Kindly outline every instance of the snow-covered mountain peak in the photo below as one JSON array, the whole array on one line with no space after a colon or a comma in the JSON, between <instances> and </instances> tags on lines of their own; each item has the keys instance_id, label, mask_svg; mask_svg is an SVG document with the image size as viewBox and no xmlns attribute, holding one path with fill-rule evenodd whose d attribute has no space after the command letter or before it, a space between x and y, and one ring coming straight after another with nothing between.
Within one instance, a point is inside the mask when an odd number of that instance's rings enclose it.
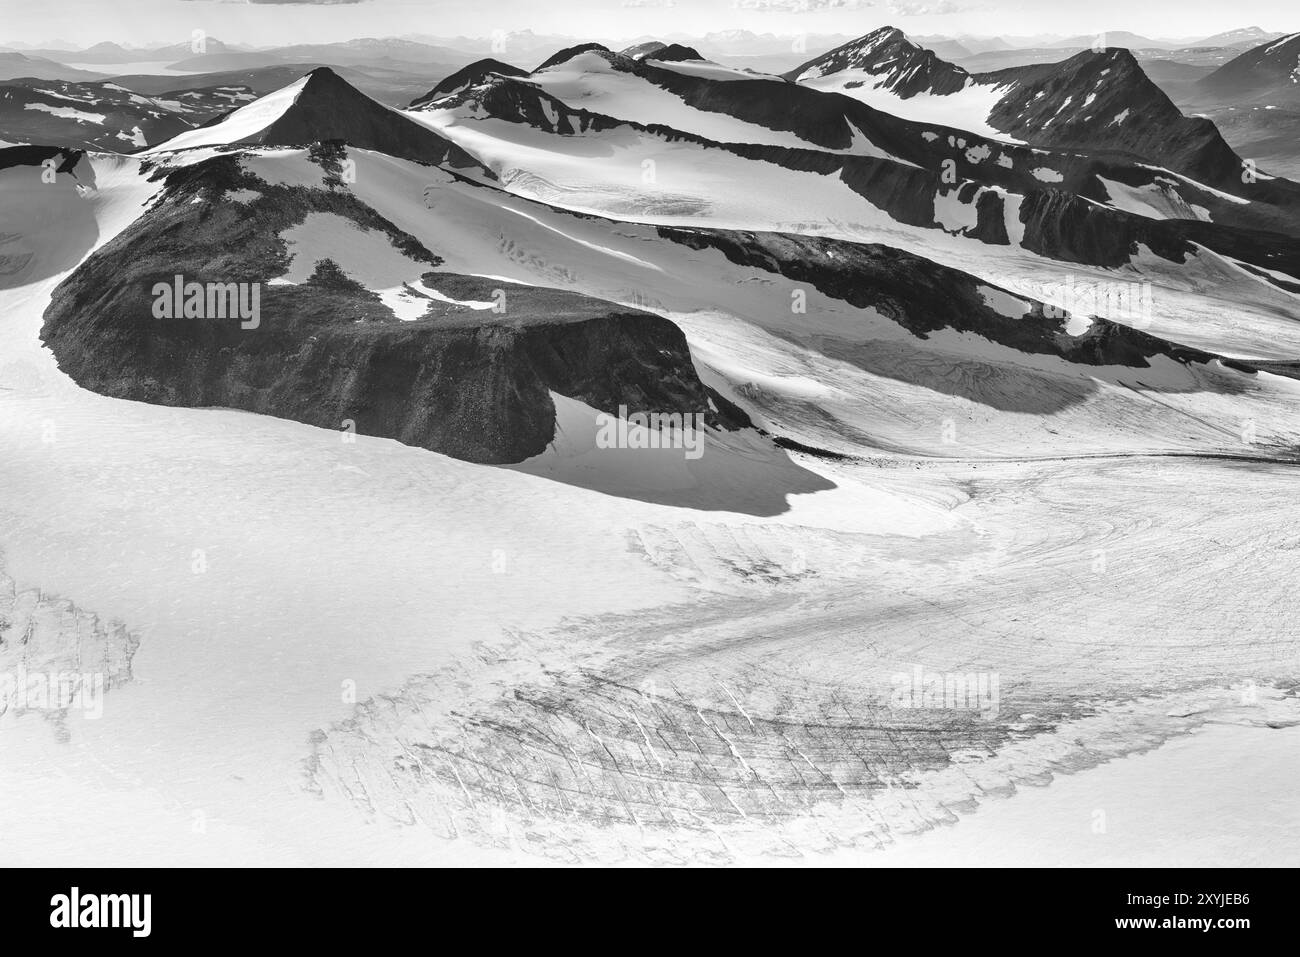
<instances>
[{"instance_id":1,"label":"snow-covered mountain peak","mask_svg":"<svg viewBox=\"0 0 1300 957\"><path fill-rule=\"evenodd\" d=\"M519 77L527 75L527 71L493 58L484 58L468 65L445 78L429 91L411 102L409 108L414 109L423 108L445 97L458 93L487 81L490 77L497 76Z\"/></svg>"},{"instance_id":2,"label":"snow-covered mountain peak","mask_svg":"<svg viewBox=\"0 0 1300 957\"><path fill-rule=\"evenodd\" d=\"M824 78L840 78L846 83L867 84L894 92L903 97L924 93L947 94L963 87L968 79L967 72L910 40L902 31L892 27L883 27L817 57L787 73L786 77L797 82L815 81Z\"/></svg>"},{"instance_id":3,"label":"snow-covered mountain peak","mask_svg":"<svg viewBox=\"0 0 1300 957\"><path fill-rule=\"evenodd\" d=\"M328 67L318 67L292 83L222 117L219 121L181 134L146 152L157 153L197 147L245 144L300 146L334 140L426 163L437 163L449 160L456 165L475 165L464 153L437 133L362 93Z\"/></svg>"}]
</instances>

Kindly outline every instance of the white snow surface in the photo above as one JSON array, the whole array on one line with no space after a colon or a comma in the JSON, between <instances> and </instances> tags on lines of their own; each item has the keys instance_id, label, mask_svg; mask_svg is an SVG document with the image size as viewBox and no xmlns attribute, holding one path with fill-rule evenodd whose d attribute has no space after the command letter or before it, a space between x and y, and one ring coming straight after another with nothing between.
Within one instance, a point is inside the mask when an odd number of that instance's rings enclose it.
<instances>
[{"instance_id":1,"label":"white snow surface","mask_svg":"<svg viewBox=\"0 0 1300 957\"><path fill-rule=\"evenodd\" d=\"M39 339L43 311L56 284L139 215L163 185L140 175L138 158L92 155L38 197L18 169L0 171L0 211L17 229L0 248L0 489L0 601L40 593L122 623L140 640L129 681L107 692L102 720L67 717L62 738L38 714L0 716L0 812L12 864L367 864L733 861L792 864L1059 863L1300 864L1293 761L1300 710L1283 690L1300 658L1293 552L1299 534L1293 468L1267 460L1270 448L1299 442L1300 382L1157 360L1145 368L1075 366L947 329L920 339L882 315L806 289L807 312L790 312L793 281L655 237L653 221L586 219L380 154L349 150L358 167L352 193L463 272L582 291L659 312L682 326L701 378L771 431L851 459L780 451L753 431L707 432L704 456L597 446L597 410L556 394L558 435L546 453L510 469L474 465L397 443L229 410L172 408L100 397L71 383ZM912 669L999 676L1003 700L993 724L953 717L991 741L927 764L921 741L897 743L901 775L864 787L851 729ZM968 239L897 229L833 183L820 195L805 179L734 178L739 167L679 154L694 181L661 160L657 187L716 202L711 217L660 208L661 223L755 223L760 208L741 193L803 195L812 205L774 215L906 242L975 267ZM1142 260L1170 301L1155 321L1227 350L1267 340L1294 320L1294 309L1228 264L1201 253L1188 269ZM674 756L652 742L658 712L714 730L714 783L738 811L756 775L792 799L760 827L686 781L673 794L703 820L664 827L650 803L635 823L599 797L604 787L654 786ZM539 720L587 758L575 808L498 799L443 764L404 774L429 740L520 763L523 771L568 773L496 732ZM397 289L419 276L351 222L290 231L293 281L325 254L372 287ZM1063 270L1011 247L983 263L981 295L1008 317ZM262 179L320 180L301 150L250 151L243 165ZM584 207L650 156L631 140L625 167L570 188ZM618 722L594 726L587 673L611 678ZM530 145L534 176L607 168ZM1241 306L1229 313L1201 291L1207 275L1235 283ZM797 758L837 787L803 790L788 773ZM625 771L600 763L600 747L629 757ZM1095 808L1112 809L1105 837L1092 835ZM803 730L829 750L798 758ZM67 615L48 615L33 627L57 636ZM1241 422L1254 422L1258 447L1243 445ZM527 706L540 695L555 705L550 718ZM625 193L650 193L634 176Z\"/></svg>"},{"instance_id":2,"label":"white snow surface","mask_svg":"<svg viewBox=\"0 0 1300 957\"><path fill-rule=\"evenodd\" d=\"M753 80L763 80L779 83L785 82L779 77L738 68L730 67L706 60L662 61L652 55L643 59L654 67L693 76L722 81Z\"/></svg>"},{"instance_id":3,"label":"white snow surface","mask_svg":"<svg viewBox=\"0 0 1300 957\"><path fill-rule=\"evenodd\" d=\"M69 107L59 107L37 102L29 102L24 105L24 109L46 112L61 118L73 119L79 122L102 124L107 119L104 114L88 112Z\"/></svg>"},{"instance_id":4,"label":"white snow surface","mask_svg":"<svg viewBox=\"0 0 1300 957\"><path fill-rule=\"evenodd\" d=\"M663 125L721 143L745 143L809 149L826 149L786 131L775 130L719 112L706 111L691 106L675 94L636 75L613 70L602 57L588 52L532 76L527 80L571 107L648 125ZM855 153L900 161L875 145L849 122L855 138L848 149L829 151ZM428 123L446 123L422 111L412 111L405 114L418 121ZM680 64L655 62L655 66L669 68ZM734 79L755 79L760 77L744 74Z\"/></svg>"},{"instance_id":5,"label":"white snow surface","mask_svg":"<svg viewBox=\"0 0 1300 957\"><path fill-rule=\"evenodd\" d=\"M277 279L284 283L301 284L309 278L321 260L331 259L350 278L369 288L377 290L397 286L429 270L429 265L410 258L394 247L388 236L379 230L363 229L351 220L335 213L312 212L300 223L279 234L287 243L291 259L288 272Z\"/></svg>"},{"instance_id":6,"label":"white snow surface","mask_svg":"<svg viewBox=\"0 0 1300 957\"><path fill-rule=\"evenodd\" d=\"M817 90L840 93L858 100L874 108L903 118L962 130L1005 143L1019 144L1023 142L992 126L988 120L991 112L1007 91L1007 87L980 83L970 78L962 89L949 94L920 93L909 97L902 97L885 85L886 79L861 70L848 69L818 77L800 79L800 84Z\"/></svg>"},{"instance_id":7,"label":"white snow surface","mask_svg":"<svg viewBox=\"0 0 1300 957\"><path fill-rule=\"evenodd\" d=\"M1019 248L1025 226L1018 220L1022 196L1002 191L1009 246L989 245L962 235L973 222L974 210L955 201L955 194L935 200L947 232L908 226L896 221L837 178L792 170L680 141L673 143L627 130L562 137L508 121L462 116L446 111L406 114L430 125L496 171L506 189L521 196L581 212L647 224L787 231L864 242L883 242L976 275L988 282L1041 298L1043 288L1058 282L1066 266ZM1147 280L1159 287L1148 332L1188 344L1241 356L1287 358L1300 351L1300 328L1288 317L1293 298L1276 286L1199 257L1181 266L1151 255L1119 271L1075 265L1067 267L1080 281L1121 282ZM1195 189L1210 189L1159 167L1150 168ZM1040 166L1040 177L1060 177L1059 172Z\"/></svg>"},{"instance_id":8,"label":"white snow surface","mask_svg":"<svg viewBox=\"0 0 1300 957\"><path fill-rule=\"evenodd\" d=\"M149 153L237 143L255 136L273 124L293 105L309 78L305 76L283 88L253 101L229 114L220 123L184 132L144 152Z\"/></svg>"},{"instance_id":9,"label":"white snow surface","mask_svg":"<svg viewBox=\"0 0 1300 957\"><path fill-rule=\"evenodd\" d=\"M1110 205L1151 219L1188 219L1211 222L1212 218L1206 208L1188 203L1175 189L1176 183L1172 180L1166 180L1139 187L1134 187L1098 176L1099 180L1107 190Z\"/></svg>"}]
</instances>

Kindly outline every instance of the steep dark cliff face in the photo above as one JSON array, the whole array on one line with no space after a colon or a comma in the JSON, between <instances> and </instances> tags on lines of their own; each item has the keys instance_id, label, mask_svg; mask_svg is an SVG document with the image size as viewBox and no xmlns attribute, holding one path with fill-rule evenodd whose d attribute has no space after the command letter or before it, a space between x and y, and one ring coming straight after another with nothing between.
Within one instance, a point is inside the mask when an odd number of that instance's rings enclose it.
<instances>
[{"instance_id":1,"label":"steep dark cliff face","mask_svg":"<svg viewBox=\"0 0 1300 957\"><path fill-rule=\"evenodd\" d=\"M672 142L681 140L790 168L826 175L839 171L847 184L903 223L933 227L933 197L969 183L1026 196L1044 192L1067 192L1104 205L1112 199L1101 178L1156 193L1165 190L1206 211L1216 225L1300 236L1300 187L1285 180L1263 180L1236 188L1249 202L1180 180L1132 151L1142 145L1135 140L1109 148L1103 142L1086 149L1046 149L1006 143L959 130L898 118L844 95L766 79L721 81L682 73L620 55L600 53L615 70L630 73L669 92L696 110L724 114L770 130L792 133L792 143L805 142L808 147L716 142L694 133L590 111L556 97L527 78L497 76L436 104L438 109L471 111L563 135L597 133L622 127L648 132ZM995 244L1008 242L993 208L1003 201L987 193L980 196L980 225L966 234ZM1089 246L1051 239L1049 230L1035 248L1057 259L1085 262L1076 251ZM851 147L858 135L900 163L865 155L827 154ZM1101 257L1108 266L1120 261L1129 244L1124 240ZM1131 214L1111 209L1118 231ZM1238 161L1229 150L1228 179L1235 175Z\"/></svg>"},{"instance_id":2,"label":"steep dark cliff face","mask_svg":"<svg viewBox=\"0 0 1300 957\"><path fill-rule=\"evenodd\" d=\"M1008 222L1024 223L1024 246L1052 259L1112 267L1128 263L1139 242L1166 259L1183 262L1190 229L1204 246L1274 269L1287 234L1300 234L1300 206L1239 203L1179 183L1188 196L1210 211L1215 222L1197 230L1190 221L1149 219L1104 205L1110 198L1099 177L1140 188L1173 178L1120 154L1049 151L1005 144L970 134L897 119L845 97L766 80L713 82L637 63L635 72L680 96L695 108L717 110L762 125L776 119L799 138L819 137L829 149L850 144L849 121L903 161L828 152L821 149L752 144L719 143L698 135L573 108L524 79L499 77L442 101L439 108L461 108L565 136L633 129L671 142L682 141L818 176L836 175L849 187L900 223L931 229L943 228L936 216L936 196L954 194L964 204L975 206L975 225L964 228L963 235L993 245L1009 245ZM1007 192L1023 197L1018 211L1007 212ZM1047 171L1061 180L1050 184L1039 177Z\"/></svg>"},{"instance_id":3,"label":"steep dark cliff face","mask_svg":"<svg viewBox=\"0 0 1300 957\"><path fill-rule=\"evenodd\" d=\"M1300 271L1300 246L1292 236L1282 233L1190 220L1156 220L1099 207L1079 197L1055 190L1042 190L1025 197L1018 214L1025 228L1023 247L1065 261L1115 267L1131 261L1140 244L1166 260L1182 263L1195 252L1194 243L1239 261L1247 267L1255 266L1295 275Z\"/></svg>"},{"instance_id":4,"label":"steep dark cliff face","mask_svg":"<svg viewBox=\"0 0 1300 957\"><path fill-rule=\"evenodd\" d=\"M458 168L477 164L462 150L436 133L391 110L357 90L327 67L314 69L292 105L269 127L243 141L269 145L301 145L332 140L406 159L430 164L447 163Z\"/></svg>"},{"instance_id":5,"label":"steep dark cliff face","mask_svg":"<svg viewBox=\"0 0 1300 957\"><path fill-rule=\"evenodd\" d=\"M634 411L709 412L708 395L693 373L684 337L668 320L610 307L596 317L576 320L565 315L566 296L549 296L552 321L530 325L505 319L444 326L435 320L403 323L376 320L348 326L362 310L349 297L319 290L271 291L261 304L266 331L243 331L237 323L193 319L137 320L141 287L92 305L120 330L109 336L102 321L95 329L78 328L72 314L86 306L76 283L61 290L47 316L47 341L65 370L83 386L104 394L165 405L238 408L333 429L352 427L361 434L387 437L473 462L513 464L542 452L555 436L555 410L549 392L565 394L615 415L621 404ZM507 293L525 296L524 286Z\"/></svg>"},{"instance_id":6,"label":"steep dark cliff face","mask_svg":"<svg viewBox=\"0 0 1300 957\"><path fill-rule=\"evenodd\" d=\"M1152 82L1128 50L1116 49L1099 52L1084 51L1060 63L1017 68L977 77L980 82L1010 86L988 118L993 126L1037 146L1112 151L1138 156L1212 185L1224 186L1236 192L1241 185L1241 162L1209 119L1184 116L1163 91Z\"/></svg>"},{"instance_id":7,"label":"steep dark cliff face","mask_svg":"<svg viewBox=\"0 0 1300 957\"><path fill-rule=\"evenodd\" d=\"M169 174L166 198L59 285L45 314L42 336L63 369L82 386L110 396L175 406L237 408L330 428L386 437L475 462L514 463L540 453L555 436L555 411L550 391L577 398L602 411L702 413L711 426L746 426L743 414L711 394L697 377L683 333L667 319L572 293L438 272L439 257L346 192L268 185L241 171L236 158L227 155ZM429 268L421 283L458 302L500 302L501 313L431 299L422 319L402 322L371 292L324 263L301 285L265 285L290 264L281 232L313 212L328 212L387 235L394 247ZM178 275L188 282L259 284L260 313L255 329L235 317L155 318L156 286ZM230 189L257 189L262 195L247 206L219 200Z\"/></svg>"},{"instance_id":8,"label":"steep dark cliff face","mask_svg":"<svg viewBox=\"0 0 1300 957\"><path fill-rule=\"evenodd\" d=\"M618 120L584 110L571 108L560 100L526 81L498 75L485 78L483 82L425 105L422 109L455 109L464 105L497 118L562 135L573 135L593 130L598 131L612 129L624 124Z\"/></svg>"},{"instance_id":9,"label":"steep dark cliff face","mask_svg":"<svg viewBox=\"0 0 1300 957\"><path fill-rule=\"evenodd\" d=\"M1055 152L1049 164L1063 173L1096 160L1113 163L1122 158L1163 167L1252 202L1256 207L1232 209L1220 202L1214 221L1300 234L1296 225L1300 186L1287 181L1243 176L1243 160L1226 142L1212 120L1184 114L1148 76L1129 50L1113 48L1095 52L1088 49L1061 61L972 74L935 56L892 28L884 28L824 54L785 75L800 88L819 77L845 73L841 88L850 95L862 82L851 77L854 70L867 73L871 83L905 100L920 94L943 98L969 87L983 87L997 97L987 123L1017 140ZM1201 81L1210 90L1216 82L1225 89L1267 82L1267 75L1293 89L1296 40L1264 45ZM807 137L825 145L839 145L819 137L837 135L834 123L814 122L811 117L827 115L827 106L806 100L793 112ZM870 115L860 114L854 121L878 144L915 163L917 159L885 144L893 116L872 123ZM1062 158L1073 151L1084 154L1073 163ZM1205 206L1204 192L1195 201Z\"/></svg>"},{"instance_id":10,"label":"steep dark cliff face","mask_svg":"<svg viewBox=\"0 0 1300 957\"><path fill-rule=\"evenodd\" d=\"M71 173L85 154L83 150L71 149L52 146L17 146L0 149L0 170L18 166L40 167L46 160L53 159L58 160L52 167L56 173Z\"/></svg>"},{"instance_id":11,"label":"steep dark cliff face","mask_svg":"<svg viewBox=\"0 0 1300 957\"><path fill-rule=\"evenodd\" d=\"M1083 365L1118 365L1143 368L1152 357L1164 356L1180 362L1208 362L1218 358L1205 352L1175 344L1121 324L1094 317L1088 332L1077 336L1067 334L1065 317L1048 315L1041 303L1027 299L1025 313L1013 316L990 306L985 294L991 287L964 273L890 247L785 234L714 230L684 230L661 226L659 236L698 249L716 249L732 262L773 272L861 308L873 308L920 339L944 329L975 333L989 340L1025 353L1049 355Z\"/></svg>"}]
</instances>

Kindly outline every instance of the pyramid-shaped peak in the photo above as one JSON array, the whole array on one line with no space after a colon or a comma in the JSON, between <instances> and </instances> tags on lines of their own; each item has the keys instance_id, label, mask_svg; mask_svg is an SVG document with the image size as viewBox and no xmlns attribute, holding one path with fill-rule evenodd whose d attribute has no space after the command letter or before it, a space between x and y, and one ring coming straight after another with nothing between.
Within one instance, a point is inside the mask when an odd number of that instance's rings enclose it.
<instances>
[{"instance_id":1,"label":"pyramid-shaped peak","mask_svg":"<svg viewBox=\"0 0 1300 957\"><path fill-rule=\"evenodd\" d=\"M1102 49L1090 49L1081 51L1060 64L1060 73L1085 72L1093 70L1105 70L1121 74L1133 71L1143 72L1139 62L1129 49L1120 47L1109 47Z\"/></svg>"},{"instance_id":2,"label":"pyramid-shaped peak","mask_svg":"<svg viewBox=\"0 0 1300 957\"><path fill-rule=\"evenodd\" d=\"M386 153L391 156L426 163L440 163L450 159L458 165L473 164L469 157L439 134L369 97L328 67L318 67L284 88L266 95L205 126L181 134L147 152L161 152L204 146L245 144L271 146L304 146L327 141L340 141L359 148Z\"/></svg>"},{"instance_id":3,"label":"pyramid-shaped peak","mask_svg":"<svg viewBox=\"0 0 1300 957\"><path fill-rule=\"evenodd\" d=\"M370 98L355 87L351 83L329 66L318 66L303 76L299 82L302 82L299 98L305 95L316 97L325 96L359 97Z\"/></svg>"},{"instance_id":4,"label":"pyramid-shaped peak","mask_svg":"<svg viewBox=\"0 0 1300 957\"><path fill-rule=\"evenodd\" d=\"M313 69L306 74L307 84L304 88L323 88L333 85L340 85L352 88L349 83L329 66L320 66Z\"/></svg>"},{"instance_id":5,"label":"pyramid-shaped peak","mask_svg":"<svg viewBox=\"0 0 1300 957\"><path fill-rule=\"evenodd\" d=\"M843 45L846 47L862 48L905 43L914 45L908 36L900 29L889 25L885 25Z\"/></svg>"},{"instance_id":6,"label":"pyramid-shaped peak","mask_svg":"<svg viewBox=\"0 0 1300 957\"><path fill-rule=\"evenodd\" d=\"M845 43L823 54L810 62L836 64L839 70L847 66L859 66L891 61L898 57L921 58L943 62L935 54L912 40L901 29L886 25Z\"/></svg>"},{"instance_id":7,"label":"pyramid-shaped peak","mask_svg":"<svg viewBox=\"0 0 1300 957\"><path fill-rule=\"evenodd\" d=\"M943 94L955 91L964 85L968 76L965 70L944 60L931 51L911 41L904 32L893 26L885 26L827 52L783 75L797 82L816 79L845 71L860 71L879 78L879 84L903 96L910 96L921 92Z\"/></svg>"}]
</instances>

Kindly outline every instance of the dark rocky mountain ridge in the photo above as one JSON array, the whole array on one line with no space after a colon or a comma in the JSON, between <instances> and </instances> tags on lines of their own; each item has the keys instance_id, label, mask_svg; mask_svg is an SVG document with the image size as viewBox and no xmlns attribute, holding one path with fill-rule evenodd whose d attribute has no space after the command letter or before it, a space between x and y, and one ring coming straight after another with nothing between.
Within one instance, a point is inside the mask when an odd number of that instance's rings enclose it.
<instances>
[{"instance_id":1,"label":"dark rocky mountain ridge","mask_svg":"<svg viewBox=\"0 0 1300 957\"><path fill-rule=\"evenodd\" d=\"M558 392L613 414L619 409L701 413L712 426L736 428L749 424L742 413L705 388L694 371L684 336L672 322L652 314L567 292L439 272L440 258L342 189L273 186L242 170L235 153L165 172L165 196L117 238L92 255L54 292L41 335L65 371L84 387L111 396L167 405L238 408L339 430L350 419L360 433L387 437L471 461L504 464L524 460L543 451L554 436L555 410L549 392ZM258 328L245 330L236 319L211 317L159 320L151 312L151 288L177 274L203 282L263 283L288 267L280 233L312 212L328 211L387 234L397 249L429 266L423 278L452 297L485 298L500 289L508 306L500 316L432 301L426 319L401 322L372 293L331 269L320 269L306 284L262 286ZM234 189L256 190L259 198L246 205L221 201Z\"/></svg>"}]
</instances>

